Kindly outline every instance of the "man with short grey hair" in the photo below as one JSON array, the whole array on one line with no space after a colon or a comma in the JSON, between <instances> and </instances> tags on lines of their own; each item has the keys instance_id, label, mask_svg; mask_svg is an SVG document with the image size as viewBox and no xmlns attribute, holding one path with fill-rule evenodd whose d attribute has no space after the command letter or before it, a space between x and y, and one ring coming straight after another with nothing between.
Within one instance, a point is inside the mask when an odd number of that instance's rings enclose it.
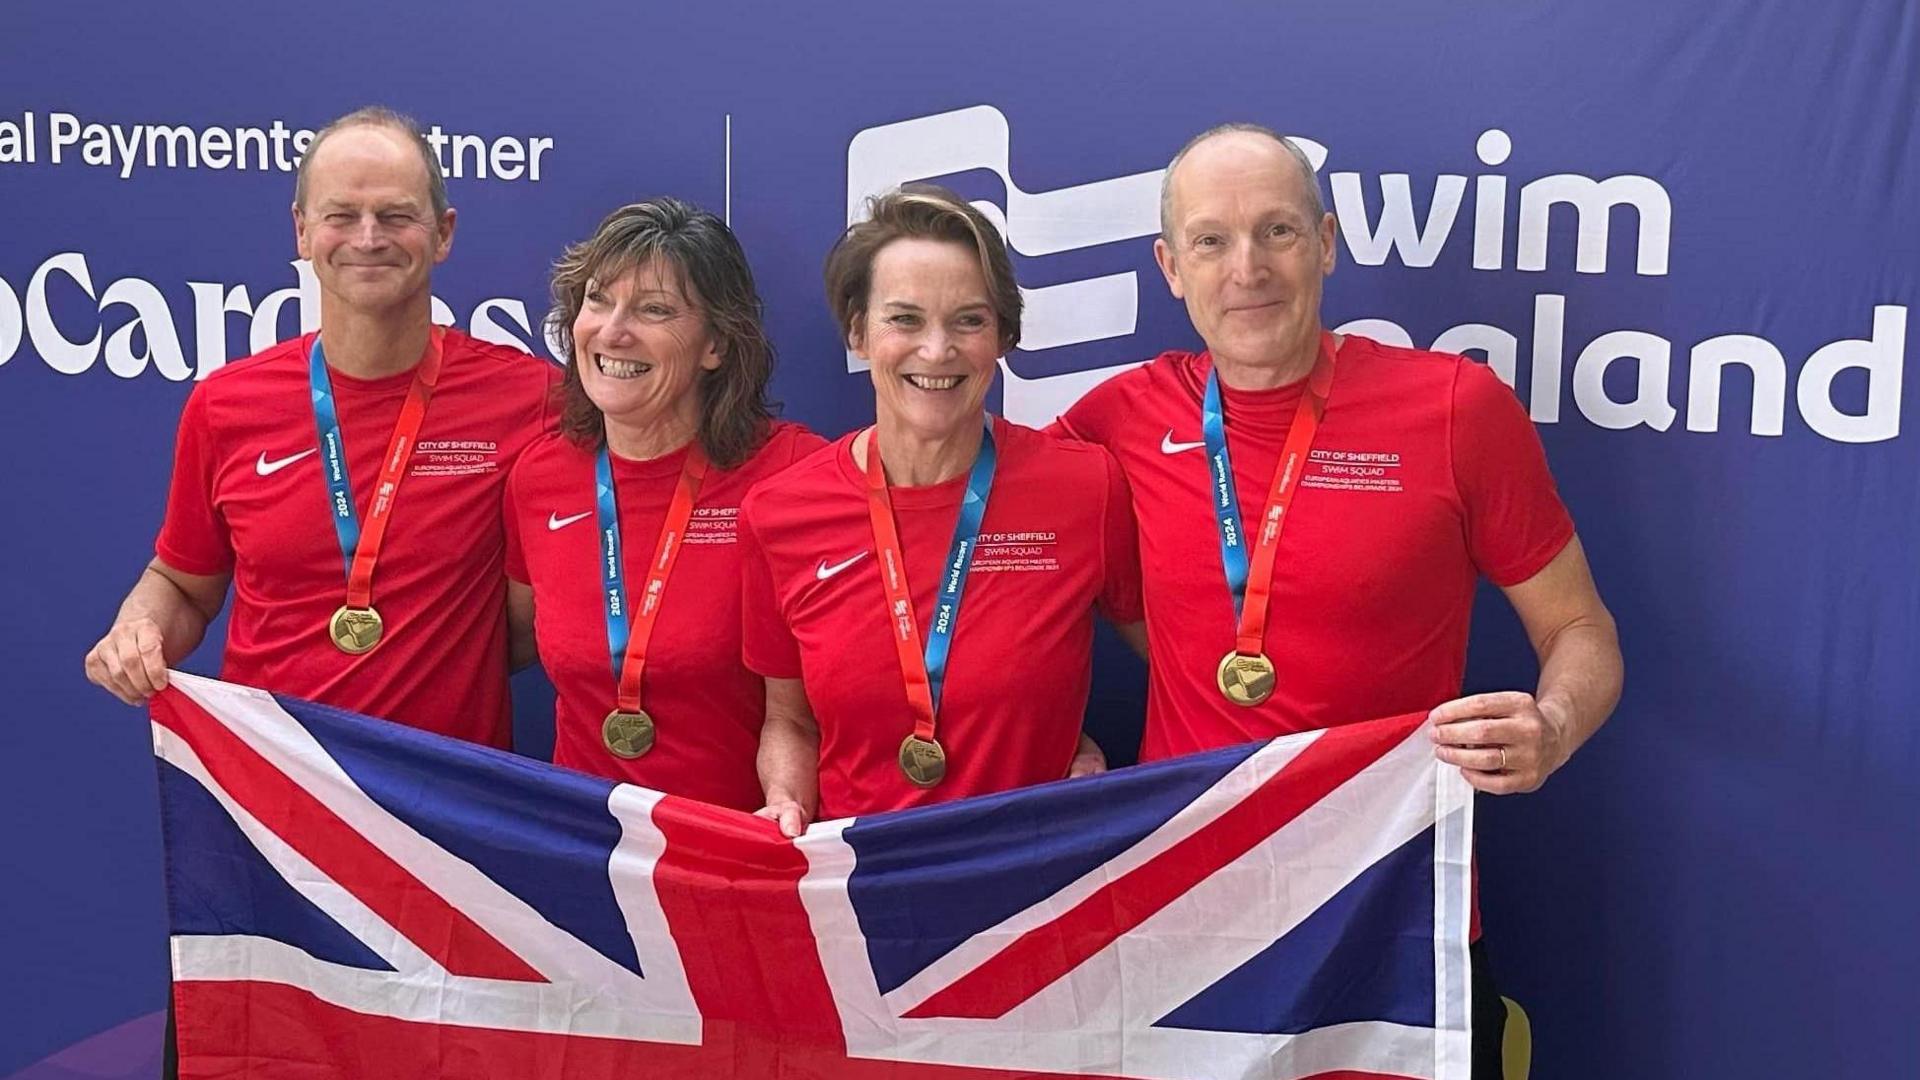
<instances>
[{"instance_id":1,"label":"man with short grey hair","mask_svg":"<svg viewBox=\"0 0 1920 1080\"><path fill-rule=\"evenodd\" d=\"M1618 699L1623 671L1614 624L1598 594L1571 520L1557 495L1537 433L1512 393L1483 364L1326 331L1321 319L1322 283L1336 264L1336 220L1323 210L1311 164L1296 145L1258 124L1226 124L1201 134L1176 154L1164 177L1157 263L1206 347L1204 352L1172 351L1097 387L1059 419L1058 430L1109 447L1130 480L1141 542L1150 684L1142 758L1152 760L1253 740L1411 712L1428 713L1437 754L1482 792L1534 791L1603 723ZM1499 585L1521 618L1542 667L1536 689L1460 697L1473 597L1482 576ZM1503 1011L1480 948L1475 904L1474 1076L1497 1077Z\"/></svg>"},{"instance_id":2,"label":"man with short grey hair","mask_svg":"<svg viewBox=\"0 0 1920 1080\"><path fill-rule=\"evenodd\" d=\"M509 744L499 503L507 468L523 446L550 426L555 365L431 324L431 272L451 251L456 222L437 161L410 118L371 106L329 123L309 145L298 167L292 215L298 254L311 261L320 291L321 328L224 367L195 387L183 412L167 509L154 554L107 634L86 656L88 678L135 705L167 685L166 668L195 648L232 587L235 594L222 677L497 746Z\"/></svg>"},{"instance_id":3,"label":"man with short grey hair","mask_svg":"<svg viewBox=\"0 0 1920 1080\"><path fill-rule=\"evenodd\" d=\"M507 468L523 446L550 426L555 365L431 324L431 273L451 250L456 223L437 161L410 118L374 106L343 116L318 132L299 164L292 213L296 245L320 284L320 329L224 367L195 387L183 411L167 509L154 554L109 631L85 659L88 678L135 705L167 685L166 668L193 650L234 588L222 677L497 746L510 740L500 500Z\"/></svg>"}]
</instances>

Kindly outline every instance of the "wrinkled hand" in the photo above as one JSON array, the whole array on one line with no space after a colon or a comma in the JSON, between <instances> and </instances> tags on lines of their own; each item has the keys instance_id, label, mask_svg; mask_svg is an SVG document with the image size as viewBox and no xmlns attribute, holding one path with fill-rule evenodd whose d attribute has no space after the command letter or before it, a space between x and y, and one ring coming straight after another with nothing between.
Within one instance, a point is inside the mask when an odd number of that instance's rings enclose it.
<instances>
[{"instance_id":1,"label":"wrinkled hand","mask_svg":"<svg viewBox=\"0 0 1920 1080\"><path fill-rule=\"evenodd\" d=\"M1070 764L1066 777L1073 778L1096 775L1107 771L1107 762L1103 751L1094 740L1082 733L1074 756Z\"/></svg>"},{"instance_id":2,"label":"wrinkled hand","mask_svg":"<svg viewBox=\"0 0 1920 1080\"><path fill-rule=\"evenodd\" d=\"M84 667L88 680L102 687L129 705L141 705L168 685L168 675L162 647L162 636L158 625L152 618L141 616L116 623L86 655Z\"/></svg>"},{"instance_id":3,"label":"wrinkled hand","mask_svg":"<svg viewBox=\"0 0 1920 1080\"><path fill-rule=\"evenodd\" d=\"M1431 734L1438 759L1461 768L1464 777L1474 789L1493 794L1525 793L1537 790L1551 773L1565 763L1568 755L1563 724L1541 710L1533 695L1514 690L1469 696L1442 704L1430 713Z\"/></svg>"},{"instance_id":4,"label":"wrinkled hand","mask_svg":"<svg viewBox=\"0 0 1920 1080\"><path fill-rule=\"evenodd\" d=\"M812 818L812 812L794 800L780 799L771 801L765 806L755 812L755 816L767 818L777 823L783 835L789 838L796 838L804 834Z\"/></svg>"}]
</instances>

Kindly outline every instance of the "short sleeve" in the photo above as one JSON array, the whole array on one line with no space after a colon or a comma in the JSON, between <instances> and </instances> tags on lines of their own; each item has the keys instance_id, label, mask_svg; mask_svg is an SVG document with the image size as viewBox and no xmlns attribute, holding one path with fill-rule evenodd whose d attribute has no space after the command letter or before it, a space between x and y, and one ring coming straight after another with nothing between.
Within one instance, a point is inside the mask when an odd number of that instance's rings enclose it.
<instances>
[{"instance_id":1,"label":"short sleeve","mask_svg":"<svg viewBox=\"0 0 1920 1080\"><path fill-rule=\"evenodd\" d=\"M1107 379L1085 394L1044 430L1052 436L1105 445L1113 435L1115 416L1125 411L1125 395L1122 391L1135 373L1129 372L1119 377Z\"/></svg>"},{"instance_id":2,"label":"short sleeve","mask_svg":"<svg viewBox=\"0 0 1920 1080\"><path fill-rule=\"evenodd\" d=\"M799 646L782 612L768 556L760 541L750 499L743 508L740 532L742 548L742 661L748 669L766 678L798 678L802 675Z\"/></svg>"},{"instance_id":3,"label":"short sleeve","mask_svg":"<svg viewBox=\"0 0 1920 1080\"><path fill-rule=\"evenodd\" d=\"M232 572L234 561L230 532L213 496L218 463L212 428L207 415L207 387L204 383L194 388L181 414L165 516L155 544L155 554L169 566L190 574L210 576Z\"/></svg>"},{"instance_id":4,"label":"short sleeve","mask_svg":"<svg viewBox=\"0 0 1920 1080\"><path fill-rule=\"evenodd\" d=\"M1121 469L1110 453L1103 451L1101 455L1107 478L1103 516L1103 582L1099 605L1106 618L1116 625L1124 626L1141 621L1144 617L1137 529L1133 512L1130 488Z\"/></svg>"},{"instance_id":5,"label":"short sleeve","mask_svg":"<svg viewBox=\"0 0 1920 1080\"><path fill-rule=\"evenodd\" d=\"M514 432L514 441L508 452L508 465L544 437L558 431L561 412L561 397L560 388L564 378L564 368L537 356L515 359L515 366L526 364L534 365L537 372L524 377L525 390L521 390L524 411L519 425Z\"/></svg>"},{"instance_id":6,"label":"short sleeve","mask_svg":"<svg viewBox=\"0 0 1920 1080\"><path fill-rule=\"evenodd\" d=\"M787 467L795 464L828 445L829 441L808 428L796 424L790 440L790 450L786 463Z\"/></svg>"},{"instance_id":7,"label":"short sleeve","mask_svg":"<svg viewBox=\"0 0 1920 1080\"><path fill-rule=\"evenodd\" d=\"M538 405L539 429L543 434L558 432L560 425L565 367L557 363L542 361L546 376Z\"/></svg>"},{"instance_id":8,"label":"short sleeve","mask_svg":"<svg viewBox=\"0 0 1920 1080\"><path fill-rule=\"evenodd\" d=\"M531 584L521 535L517 493L518 483L517 468L509 477L503 488L502 503L502 522L505 541L505 573L510 580L522 584Z\"/></svg>"},{"instance_id":9,"label":"short sleeve","mask_svg":"<svg viewBox=\"0 0 1920 1080\"><path fill-rule=\"evenodd\" d=\"M1512 391L1487 367L1470 361L1460 363L1455 379L1451 437L1454 482L1465 509L1468 546L1474 565L1496 585L1506 587L1524 582L1535 575L1563 550L1574 534L1574 524L1559 497L1536 429Z\"/></svg>"}]
</instances>

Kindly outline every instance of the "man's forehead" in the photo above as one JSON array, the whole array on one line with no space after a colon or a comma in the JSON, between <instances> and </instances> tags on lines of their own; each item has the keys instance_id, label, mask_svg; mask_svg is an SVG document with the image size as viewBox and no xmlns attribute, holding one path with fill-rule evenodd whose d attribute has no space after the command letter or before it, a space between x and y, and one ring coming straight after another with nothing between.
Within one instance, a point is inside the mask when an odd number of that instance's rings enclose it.
<instances>
[{"instance_id":1,"label":"man's forehead","mask_svg":"<svg viewBox=\"0 0 1920 1080\"><path fill-rule=\"evenodd\" d=\"M406 184L410 188L417 182L423 194L428 186L425 163L421 158L419 150L402 133L377 125L367 124L354 126L336 132L320 143L308 165L309 182L316 185L338 177L366 178L370 174L389 173L394 181Z\"/></svg>"},{"instance_id":2,"label":"man's forehead","mask_svg":"<svg viewBox=\"0 0 1920 1080\"><path fill-rule=\"evenodd\" d=\"M1217 205L1275 202L1300 207L1309 205L1301 167L1288 150L1266 135L1250 132L1226 132L1194 145L1176 166L1168 184L1176 217L1207 211Z\"/></svg>"}]
</instances>

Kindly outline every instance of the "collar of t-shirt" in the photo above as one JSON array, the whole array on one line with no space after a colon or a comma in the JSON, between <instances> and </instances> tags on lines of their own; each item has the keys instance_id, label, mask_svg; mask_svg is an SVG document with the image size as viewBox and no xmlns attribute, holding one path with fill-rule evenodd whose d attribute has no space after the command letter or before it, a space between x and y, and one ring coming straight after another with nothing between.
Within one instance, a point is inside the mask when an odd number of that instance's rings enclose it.
<instances>
[{"instance_id":1,"label":"collar of t-shirt","mask_svg":"<svg viewBox=\"0 0 1920 1080\"><path fill-rule=\"evenodd\" d=\"M418 367L417 363L402 371L389 375L372 378L361 378L343 372L329 364L327 368L330 387L336 395L358 398L404 397L411 389ZM456 357L456 342L454 333L448 333L443 339L443 376L440 384L445 385L444 371ZM306 334L300 340L302 345L298 353L303 374L306 369L306 361L316 334Z\"/></svg>"},{"instance_id":2,"label":"collar of t-shirt","mask_svg":"<svg viewBox=\"0 0 1920 1080\"><path fill-rule=\"evenodd\" d=\"M1237 440L1250 438L1278 449L1289 432L1308 378L1302 378L1274 388L1252 390L1236 389L1222 381L1220 387L1223 407L1228 429ZM1202 353L1191 367L1193 375L1196 427L1198 422L1199 403L1205 392L1206 381L1212 368L1211 355Z\"/></svg>"},{"instance_id":3,"label":"collar of t-shirt","mask_svg":"<svg viewBox=\"0 0 1920 1080\"><path fill-rule=\"evenodd\" d=\"M889 500L896 509L951 509L959 506L967 485L969 472L965 468L954 477L934 484L915 486L889 485ZM838 455L842 475L864 495L868 483L863 462L855 458L852 449L857 430L846 438ZM996 443L1000 450L1001 468L1004 473L1006 458L1006 425L1004 420L996 418L994 429Z\"/></svg>"},{"instance_id":4,"label":"collar of t-shirt","mask_svg":"<svg viewBox=\"0 0 1920 1080\"><path fill-rule=\"evenodd\" d=\"M638 460L625 458L614 452L609 454L616 484L623 480L648 481L679 478L693 443L689 442L676 450L652 459Z\"/></svg>"}]
</instances>

